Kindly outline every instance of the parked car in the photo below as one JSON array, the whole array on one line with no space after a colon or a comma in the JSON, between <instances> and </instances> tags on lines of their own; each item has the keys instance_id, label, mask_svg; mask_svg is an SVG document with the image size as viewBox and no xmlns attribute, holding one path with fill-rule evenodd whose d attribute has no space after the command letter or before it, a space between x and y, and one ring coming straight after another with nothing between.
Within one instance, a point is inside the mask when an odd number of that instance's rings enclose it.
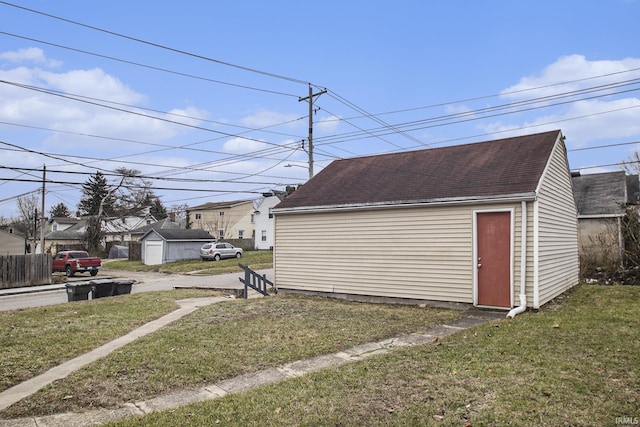
<instances>
[{"instance_id":1,"label":"parked car","mask_svg":"<svg viewBox=\"0 0 640 427\"><path fill-rule=\"evenodd\" d=\"M91 276L97 275L98 271L102 266L102 260L98 257L92 257L85 251L61 251L56 254L52 261L52 272L65 272L68 277L71 277L80 272L89 272Z\"/></svg>"},{"instance_id":2,"label":"parked car","mask_svg":"<svg viewBox=\"0 0 640 427\"><path fill-rule=\"evenodd\" d=\"M243 249L235 247L229 243L217 242L207 243L202 246L200 250L200 256L202 260L213 260L217 261L221 259L228 258L240 258L243 253Z\"/></svg>"}]
</instances>

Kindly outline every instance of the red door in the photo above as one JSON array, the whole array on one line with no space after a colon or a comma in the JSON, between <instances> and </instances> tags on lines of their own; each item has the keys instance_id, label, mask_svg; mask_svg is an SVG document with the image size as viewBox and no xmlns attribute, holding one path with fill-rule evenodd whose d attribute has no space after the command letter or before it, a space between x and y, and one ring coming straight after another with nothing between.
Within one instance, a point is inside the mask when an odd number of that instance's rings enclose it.
<instances>
[{"instance_id":1,"label":"red door","mask_svg":"<svg viewBox=\"0 0 640 427\"><path fill-rule=\"evenodd\" d=\"M511 222L510 212L477 213L477 281L478 305L485 306L511 308L510 262Z\"/></svg>"}]
</instances>

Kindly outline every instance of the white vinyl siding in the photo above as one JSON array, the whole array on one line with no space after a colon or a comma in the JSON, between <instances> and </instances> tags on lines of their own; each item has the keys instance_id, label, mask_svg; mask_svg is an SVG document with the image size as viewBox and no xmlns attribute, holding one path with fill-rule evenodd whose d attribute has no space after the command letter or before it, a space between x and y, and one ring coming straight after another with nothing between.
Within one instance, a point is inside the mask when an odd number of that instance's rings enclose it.
<instances>
[{"instance_id":1,"label":"white vinyl siding","mask_svg":"<svg viewBox=\"0 0 640 427\"><path fill-rule=\"evenodd\" d=\"M285 289L417 299L473 303L472 220L473 206L461 207L420 207L324 213L282 214L276 216L275 274L278 287Z\"/></svg>"},{"instance_id":2,"label":"white vinyl siding","mask_svg":"<svg viewBox=\"0 0 640 427\"><path fill-rule=\"evenodd\" d=\"M538 193L537 209L538 219L538 295L534 302L534 308L538 308L558 295L577 284L579 280L578 236L577 219L577 211L573 194L571 180L563 144L556 144L547 169L543 175Z\"/></svg>"}]
</instances>

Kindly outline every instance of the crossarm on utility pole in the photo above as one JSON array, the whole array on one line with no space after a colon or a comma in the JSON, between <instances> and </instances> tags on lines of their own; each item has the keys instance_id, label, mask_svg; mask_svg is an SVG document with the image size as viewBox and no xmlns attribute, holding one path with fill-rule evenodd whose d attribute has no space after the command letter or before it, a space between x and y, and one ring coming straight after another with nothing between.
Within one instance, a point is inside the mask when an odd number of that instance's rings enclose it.
<instances>
[{"instance_id":1,"label":"crossarm on utility pole","mask_svg":"<svg viewBox=\"0 0 640 427\"><path fill-rule=\"evenodd\" d=\"M309 180L314 176L313 165L314 162L313 157L313 103L314 97L317 97L327 92L326 88L313 95L312 85L309 84L309 94L307 97L303 97L299 98L299 102L303 101L308 100L309 106L309 118L308 141L308 162Z\"/></svg>"}]
</instances>

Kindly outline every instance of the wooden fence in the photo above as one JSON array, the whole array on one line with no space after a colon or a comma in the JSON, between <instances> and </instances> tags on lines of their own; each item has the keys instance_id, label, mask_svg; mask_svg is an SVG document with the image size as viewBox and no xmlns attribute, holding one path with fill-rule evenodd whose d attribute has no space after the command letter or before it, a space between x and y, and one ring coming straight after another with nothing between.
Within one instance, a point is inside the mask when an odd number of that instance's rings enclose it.
<instances>
[{"instance_id":1,"label":"wooden fence","mask_svg":"<svg viewBox=\"0 0 640 427\"><path fill-rule=\"evenodd\" d=\"M51 284L51 278L52 258L51 254L31 254L27 255L18 255L0 256L0 289L5 289L29 286L34 286L47 284Z\"/></svg>"}]
</instances>

